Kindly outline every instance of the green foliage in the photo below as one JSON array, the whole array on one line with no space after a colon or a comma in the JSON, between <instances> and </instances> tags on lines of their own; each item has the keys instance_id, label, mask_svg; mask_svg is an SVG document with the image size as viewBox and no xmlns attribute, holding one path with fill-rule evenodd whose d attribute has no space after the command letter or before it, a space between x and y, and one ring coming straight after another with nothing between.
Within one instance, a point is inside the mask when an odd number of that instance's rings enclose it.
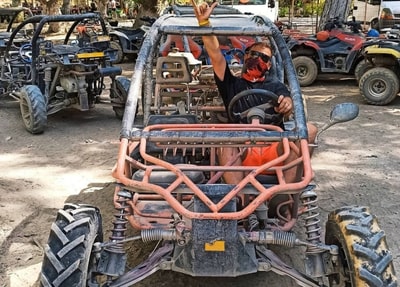
<instances>
[{"instance_id":1,"label":"green foliage","mask_svg":"<svg viewBox=\"0 0 400 287\"><path fill-rule=\"evenodd\" d=\"M322 13L325 1L326 0L295 0L293 3L294 4L294 8L295 10L294 15L308 16L315 15L319 15ZM284 17L289 15L291 7L292 7L292 0L279 0L279 17Z\"/></svg>"},{"instance_id":2,"label":"green foliage","mask_svg":"<svg viewBox=\"0 0 400 287\"><path fill-rule=\"evenodd\" d=\"M284 7L280 6L279 9L279 10L278 16L280 17L284 17L288 15L289 15L289 7Z\"/></svg>"}]
</instances>

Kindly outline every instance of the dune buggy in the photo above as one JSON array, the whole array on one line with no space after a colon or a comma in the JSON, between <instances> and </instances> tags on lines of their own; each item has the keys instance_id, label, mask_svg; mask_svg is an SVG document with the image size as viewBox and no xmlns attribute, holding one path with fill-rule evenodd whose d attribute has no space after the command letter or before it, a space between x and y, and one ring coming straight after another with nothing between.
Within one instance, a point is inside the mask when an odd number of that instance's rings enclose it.
<instances>
[{"instance_id":1,"label":"dune buggy","mask_svg":"<svg viewBox=\"0 0 400 287\"><path fill-rule=\"evenodd\" d=\"M124 106L130 81L124 77L117 77L122 72L120 67L111 65L117 51L110 48L110 41L104 21L99 15L92 13L78 15L57 15L53 16L41 15L32 16L19 24L10 35L0 59L0 95L8 95L19 101L22 118L25 126L28 131L34 134L42 133L45 129L47 124L47 116L69 107L77 108L83 111L93 108L100 100L100 96L105 90L108 76L111 80L110 89L110 100L117 117L122 118ZM46 39L44 34L48 25L54 22L62 22L70 25L65 37L62 41ZM89 20L95 20L101 23L102 31L95 33L78 33L76 38L72 39L76 34L76 28ZM18 36L29 26L30 34L25 37Z\"/></svg>"},{"instance_id":2,"label":"dune buggy","mask_svg":"<svg viewBox=\"0 0 400 287\"><path fill-rule=\"evenodd\" d=\"M103 240L101 211L93 206L68 203L59 212L50 232L42 266L40 279L42 286L131 286L159 270L173 271L197 277L235 277L251 273L271 271L291 277L298 286L398 286L384 233L366 207L354 206L341 207L329 214L323 239L315 187L311 182L313 177L310 157L305 108L301 92L289 51L281 34L274 24L266 18L248 15L218 14L216 9L210 19L213 27L199 27L196 18L189 13L163 15L153 25L144 41L137 60L124 115L117 163L111 172L117 181L114 196L115 215L109 239ZM293 122L284 129L263 123L264 113L263 105L277 100L275 95L263 90L249 90L237 95L227 110L227 117L231 119L243 116L248 118L248 124L230 122L222 123L212 114L225 112L208 67L189 60L186 54L172 54L160 58L160 48L167 34L195 37L207 35L243 36L269 40L274 48L273 65L278 77L286 76L295 106ZM220 166L216 155L219 148L232 147L246 148L266 146L274 142L283 142L285 153L277 159L259 166ZM157 247L144 262L129 270L131 254L126 249L132 241L157 242ZM358 116L358 106L344 102L333 108L330 121L322 130L338 123L350 120ZM286 262L274 251L276 247L298 249L305 261L304 271ZM254 97L263 98L265 104L237 114L238 101ZM236 185L225 184L221 176L228 171L243 171L248 174ZM284 172L294 166L300 167L303 176L296 182L286 182ZM143 94L144 104L144 125L135 124L137 105ZM303 222L303 232L294 232L300 218ZM139 233L128 237L128 225ZM288 160L289 150L295 151L296 159ZM178 7L188 11L193 7Z\"/></svg>"},{"instance_id":3,"label":"dune buggy","mask_svg":"<svg viewBox=\"0 0 400 287\"><path fill-rule=\"evenodd\" d=\"M397 96L400 91L400 41L397 39L378 39L362 50L365 58L364 66L365 66L364 72L360 77L359 86L361 95L367 103L375 105L386 105L392 102Z\"/></svg>"}]
</instances>

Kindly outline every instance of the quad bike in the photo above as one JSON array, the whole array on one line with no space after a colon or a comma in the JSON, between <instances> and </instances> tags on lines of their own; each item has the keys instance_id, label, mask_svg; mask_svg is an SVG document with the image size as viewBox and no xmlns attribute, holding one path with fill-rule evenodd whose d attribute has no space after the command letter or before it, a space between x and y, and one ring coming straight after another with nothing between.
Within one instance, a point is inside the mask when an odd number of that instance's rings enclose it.
<instances>
[{"instance_id":1,"label":"quad bike","mask_svg":"<svg viewBox=\"0 0 400 287\"><path fill-rule=\"evenodd\" d=\"M324 30L320 32L315 36L309 36L303 37L296 35L288 40L287 43L291 53L299 81L301 86L308 86L312 84L320 73L329 73L352 74L363 58L361 52L362 45L366 37L359 32L359 23L355 21L344 22L337 19L332 19L326 26ZM343 24L352 29L350 31L344 30ZM320 39L319 35L326 35L326 39Z\"/></svg>"},{"instance_id":2,"label":"quad bike","mask_svg":"<svg viewBox=\"0 0 400 287\"><path fill-rule=\"evenodd\" d=\"M386 105L392 102L397 96L400 90L400 41L397 39L381 39L374 41L375 42L362 50L365 58L364 69L359 81L360 93L367 103L375 105ZM393 31L391 35L396 34Z\"/></svg>"},{"instance_id":3,"label":"quad bike","mask_svg":"<svg viewBox=\"0 0 400 287\"><path fill-rule=\"evenodd\" d=\"M146 22L139 28L135 29L124 27L115 27L111 26L109 33L111 40L111 47L117 50L117 55L113 62L116 63L121 63L124 59L125 55L128 59L133 60L136 58L141 46L143 40L146 34L155 20L155 18L147 17L141 17L140 20Z\"/></svg>"},{"instance_id":4,"label":"quad bike","mask_svg":"<svg viewBox=\"0 0 400 287\"><path fill-rule=\"evenodd\" d=\"M130 84L126 77L116 77L122 72L120 67L113 66L112 62L117 52L110 47L110 41L104 21L97 14L90 13L77 15L58 15L54 16L40 15L33 16L20 23L12 32L0 60L0 95L7 95L19 101L22 118L26 129L33 134L43 133L47 125L47 116L66 108L76 108L82 111L86 111L93 108L100 100L100 95L105 91L107 78L111 78L110 91L110 100L117 117L122 118L128 89ZM71 23L70 28L61 44L55 41L45 39L43 32L51 22L64 22ZM103 30L101 34L86 35L72 40L71 35L80 24L89 20L100 21ZM29 25L37 26L30 37L19 38L20 31Z\"/></svg>"},{"instance_id":5,"label":"quad bike","mask_svg":"<svg viewBox=\"0 0 400 287\"><path fill-rule=\"evenodd\" d=\"M341 207L330 213L326 225L325 240L322 236L317 193L312 182L313 174L303 98L288 48L280 32L270 20L260 16L219 14L209 17L213 27L199 27L193 14L168 14L160 17L153 25L144 41L137 59L124 115L117 162L112 172L116 180L114 205L117 210L108 239L104 238L100 210L93 206L68 203L59 212L50 232L41 271L40 280L42 286L132 286L159 270L182 273L197 277L235 277L258 272L274 272L290 277L299 286L398 286L391 255L384 234L367 207L353 206ZM169 34L197 36L206 35L247 36L268 38L274 47L274 69L284 68L295 106L293 121L284 128L264 123L265 107L276 104L277 95L265 90L247 90L235 96L228 108L229 123L212 122L210 113L224 109L220 101L206 101L210 97L197 95L199 90L216 88L207 76L207 84L191 81L191 69L186 57L173 56L159 57L161 38ZM243 149L249 146L262 147L275 142L282 142L285 152L275 160L259 166L219 165L216 155L219 148L236 147ZM134 242L157 242L155 249L143 263L127 270L132 255L127 248ZM344 102L332 109L330 121L320 130L325 130L332 125L354 119L358 113L358 106ZM280 258L277 248L300 251L306 267L304 272ZM226 184L222 178L224 172L241 171L247 174L237 185ZM302 174L296 182L287 182L285 172L292 167L298 167ZM137 124L137 105L142 96L144 103L143 125ZM182 104L174 106L162 104L170 97L181 98ZM243 102L259 102L247 110L241 109ZM303 233L294 230L301 218L303 222ZM131 227L138 232L129 237L127 227ZM236 122L241 118L248 118L248 124ZM296 154L292 161L287 159L290 152Z\"/></svg>"}]
</instances>

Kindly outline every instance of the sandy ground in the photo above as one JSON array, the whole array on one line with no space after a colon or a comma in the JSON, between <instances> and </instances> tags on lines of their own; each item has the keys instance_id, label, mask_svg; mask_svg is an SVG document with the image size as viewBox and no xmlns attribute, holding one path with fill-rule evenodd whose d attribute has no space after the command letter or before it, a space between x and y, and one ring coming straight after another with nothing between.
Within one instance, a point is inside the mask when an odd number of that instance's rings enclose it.
<instances>
[{"instance_id":1,"label":"sandy ground","mask_svg":"<svg viewBox=\"0 0 400 287\"><path fill-rule=\"evenodd\" d=\"M85 202L97 205L105 216L105 231L110 227L109 219L113 211L112 202L113 179L110 174L117 155L120 121L116 119L110 106L100 104L91 112L80 112L73 110L65 110L49 117L49 126L43 135L31 135L23 129L18 104L5 100L0 100L0 287L33 287L40 271L44 245L58 208L62 207L64 202ZM381 107L366 105L361 98L354 80L350 79L340 81L336 78L317 81L313 86L302 89L307 98L309 119L321 127L328 119L331 108L339 102L354 102L360 105L360 115L356 120L332 127L321 136L320 145L312 157L323 223L326 218L327 212L344 205L356 204L369 206L373 214L377 215L381 228L386 232L388 244L392 252L396 270L400 268L400 246L397 240L399 227L398 213L399 205L397 193L400 189L399 171L400 167L400 98L389 106ZM208 286L265 286L265 281L273 282L268 286L292 286L287 279L269 274L257 274L235 279L209 281ZM136 286L205 286L202 280L165 272L158 272ZM125 65L126 70L132 67Z\"/></svg>"}]
</instances>

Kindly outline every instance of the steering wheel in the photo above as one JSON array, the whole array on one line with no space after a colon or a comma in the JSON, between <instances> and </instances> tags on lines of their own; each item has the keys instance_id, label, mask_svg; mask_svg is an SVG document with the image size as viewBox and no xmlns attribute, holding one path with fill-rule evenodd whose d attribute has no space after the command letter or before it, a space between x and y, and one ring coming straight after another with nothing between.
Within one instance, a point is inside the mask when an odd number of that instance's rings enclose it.
<instances>
[{"instance_id":1,"label":"steering wheel","mask_svg":"<svg viewBox=\"0 0 400 287\"><path fill-rule=\"evenodd\" d=\"M260 117L264 119L268 118L269 121L273 122L275 117L281 117L281 115L275 112L273 108L278 105L278 95L268 90L260 89L248 89L250 90L245 90L235 95L230 102L227 109L228 117L231 122L249 122L251 117L255 115ZM273 110L272 114L270 113L266 114L265 111L267 110ZM254 112L249 113L251 109ZM259 108L254 110L251 108Z\"/></svg>"},{"instance_id":2,"label":"steering wheel","mask_svg":"<svg viewBox=\"0 0 400 287\"><path fill-rule=\"evenodd\" d=\"M31 63L32 61L32 44L28 43L30 44L23 44L19 49L19 55L21 58L23 62L27 63Z\"/></svg>"},{"instance_id":3,"label":"steering wheel","mask_svg":"<svg viewBox=\"0 0 400 287\"><path fill-rule=\"evenodd\" d=\"M245 55L244 51L238 48L234 48L227 50L223 51L224 56L228 63L231 64L242 64L244 60L244 55Z\"/></svg>"}]
</instances>

